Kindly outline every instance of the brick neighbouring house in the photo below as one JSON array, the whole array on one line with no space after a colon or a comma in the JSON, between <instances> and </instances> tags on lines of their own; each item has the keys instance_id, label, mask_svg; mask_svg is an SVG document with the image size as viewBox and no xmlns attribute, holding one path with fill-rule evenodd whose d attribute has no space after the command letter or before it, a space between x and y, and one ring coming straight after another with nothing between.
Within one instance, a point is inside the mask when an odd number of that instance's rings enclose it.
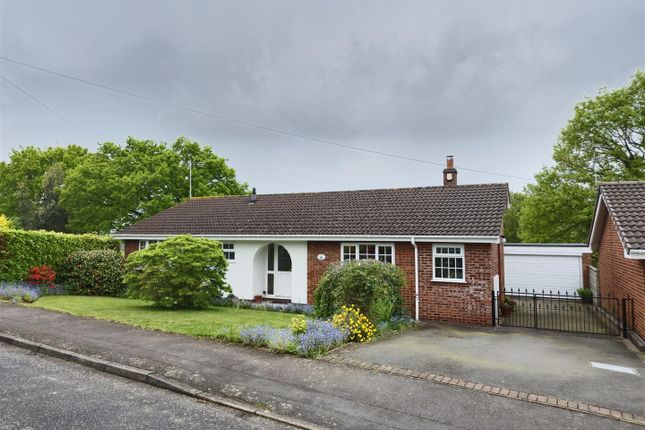
<instances>
[{"instance_id":1,"label":"brick neighbouring house","mask_svg":"<svg viewBox=\"0 0 645 430\"><path fill-rule=\"evenodd\" d=\"M593 250L598 252L599 291L601 295L619 298L631 297L634 301L634 332L631 339L641 348L645 348L645 276L645 181L630 181L628 182L602 183L599 188L594 219L590 236L590 245Z\"/></svg>"},{"instance_id":2,"label":"brick neighbouring house","mask_svg":"<svg viewBox=\"0 0 645 430\"><path fill-rule=\"evenodd\" d=\"M150 244L178 234L188 234L220 240L230 264L227 279L235 295L244 299L263 298L288 300L299 303L312 303L314 290L329 264L349 259L378 259L398 265L405 271L408 280L403 295L408 311L419 319L445 321L490 326L492 310L491 294L496 281L503 289L503 215L508 205L509 193L507 184L457 185L457 171L450 156L444 174L444 186L393 189L258 195L194 198L125 228L113 235L123 243L126 255Z\"/></svg>"}]
</instances>

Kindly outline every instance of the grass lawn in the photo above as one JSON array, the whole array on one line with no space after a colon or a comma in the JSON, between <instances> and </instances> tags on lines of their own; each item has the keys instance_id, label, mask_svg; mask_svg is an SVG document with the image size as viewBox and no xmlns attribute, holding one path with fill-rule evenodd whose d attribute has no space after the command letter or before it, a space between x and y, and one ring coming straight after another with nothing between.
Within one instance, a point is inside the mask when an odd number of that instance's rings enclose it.
<instances>
[{"instance_id":1,"label":"grass lawn","mask_svg":"<svg viewBox=\"0 0 645 430\"><path fill-rule=\"evenodd\" d=\"M151 302L133 299L104 297L70 296L46 296L42 297L34 303L27 306L62 312L77 316L87 317L118 322L142 328L194 336L220 338L232 341L239 341L239 329L248 325L264 324L279 328L289 326L294 315L286 313L226 307L212 307L206 310L172 310L155 307Z\"/></svg>"}]
</instances>

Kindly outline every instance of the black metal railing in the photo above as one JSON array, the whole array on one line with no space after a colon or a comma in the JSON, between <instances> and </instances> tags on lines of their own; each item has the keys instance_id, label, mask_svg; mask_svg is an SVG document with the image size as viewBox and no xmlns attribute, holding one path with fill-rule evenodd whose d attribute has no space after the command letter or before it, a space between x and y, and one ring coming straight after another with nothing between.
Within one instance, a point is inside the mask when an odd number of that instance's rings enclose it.
<instances>
[{"instance_id":1,"label":"black metal railing","mask_svg":"<svg viewBox=\"0 0 645 430\"><path fill-rule=\"evenodd\" d=\"M633 300L629 298L623 298L596 296L580 296L573 294L554 292L521 291L511 290L492 292L493 304L493 321L494 325L597 334L618 335L627 336L627 331L632 328L634 319Z\"/></svg>"}]
</instances>

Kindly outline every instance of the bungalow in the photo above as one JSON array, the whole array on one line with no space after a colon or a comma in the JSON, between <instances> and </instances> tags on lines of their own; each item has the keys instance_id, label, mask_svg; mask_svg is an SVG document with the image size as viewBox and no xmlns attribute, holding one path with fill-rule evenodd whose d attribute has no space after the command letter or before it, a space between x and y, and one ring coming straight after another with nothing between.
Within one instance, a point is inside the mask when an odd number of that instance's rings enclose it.
<instances>
[{"instance_id":1,"label":"bungalow","mask_svg":"<svg viewBox=\"0 0 645 430\"><path fill-rule=\"evenodd\" d=\"M635 344L645 349L645 277L645 181L602 183L599 188L594 218L590 235L590 245L593 251L598 251L598 267L599 293L603 296L621 298L629 297L633 299L634 332L630 334Z\"/></svg>"},{"instance_id":2,"label":"bungalow","mask_svg":"<svg viewBox=\"0 0 645 430\"><path fill-rule=\"evenodd\" d=\"M142 249L150 244L178 234L188 234L220 241L229 264L227 279L237 297L248 299L260 298L312 304L314 291L327 267L332 263L350 260L374 259L400 266L406 274L407 282L403 295L407 308L417 319L446 321L483 325L491 324L493 287L503 287L503 215L509 200L508 184L457 185L457 171L450 156L444 171L444 186L370 190L256 195L192 198L183 203L122 229L113 236L121 241L126 254Z\"/></svg>"}]
</instances>

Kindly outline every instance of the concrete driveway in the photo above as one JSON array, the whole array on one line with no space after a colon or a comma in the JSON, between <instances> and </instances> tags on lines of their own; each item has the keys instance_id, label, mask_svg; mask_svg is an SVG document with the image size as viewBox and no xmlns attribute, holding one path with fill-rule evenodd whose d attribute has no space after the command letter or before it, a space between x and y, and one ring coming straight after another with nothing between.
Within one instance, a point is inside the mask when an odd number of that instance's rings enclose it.
<instances>
[{"instance_id":1,"label":"concrete driveway","mask_svg":"<svg viewBox=\"0 0 645 430\"><path fill-rule=\"evenodd\" d=\"M543 394L615 408L637 414L645 413L645 355L629 349L619 337L585 336L553 332L491 328L474 328L433 323L416 330L411 330L383 341L348 348L337 354L361 360L421 371L427 371L475 382L500 386L515 390ZM590 361L628 367L636 370L640 375L633 375L590 367Z\"/></svg>"}]
</instances>

